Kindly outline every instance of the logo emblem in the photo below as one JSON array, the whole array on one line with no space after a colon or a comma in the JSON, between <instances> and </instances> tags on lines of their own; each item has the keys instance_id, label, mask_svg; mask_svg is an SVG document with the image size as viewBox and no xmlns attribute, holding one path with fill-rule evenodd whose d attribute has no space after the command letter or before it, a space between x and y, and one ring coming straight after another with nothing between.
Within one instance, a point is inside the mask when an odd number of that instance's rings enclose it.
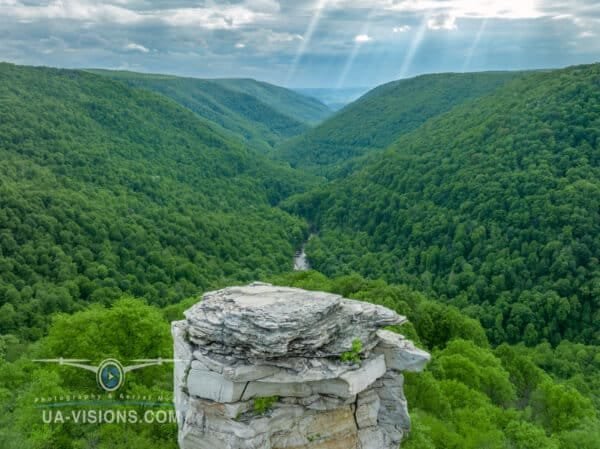
<instances>
[{"instance_id":1,"label":"logo emblem","mask_svg":"<svg viewBox=\"0 0 600 449\"><path fill-rule=\"evenodd\" d=\"M108 392L116 391L123 385L125 377L124 370L120 362L114 359L106 359L99 365L97 373L97 381L99 386L103 389Z\"/></svg>"},{"instance_id":2,"label":"logo emblem","mask_svg":"<svg viewBox=\"0 0 600 449\"><path fill-rule=\"evenodd\" d=\"M136 370L152 366L162 365L165 363L172 363L180 361L173 359L164 359L160 358L154 359L139 359L130 361L138 364L123 367L122 363L116 359L110 358L106 359L97 366L85 364L90 360L74 359L66 359L61 358L57 359L40 359L34 360L34 362L45 363L56 363L60 365L73 367L93 372L96 376L97 383L100 388L107 392L113 392L121 388L125 384L126 373Z\"/></svg>"}]
</instances>

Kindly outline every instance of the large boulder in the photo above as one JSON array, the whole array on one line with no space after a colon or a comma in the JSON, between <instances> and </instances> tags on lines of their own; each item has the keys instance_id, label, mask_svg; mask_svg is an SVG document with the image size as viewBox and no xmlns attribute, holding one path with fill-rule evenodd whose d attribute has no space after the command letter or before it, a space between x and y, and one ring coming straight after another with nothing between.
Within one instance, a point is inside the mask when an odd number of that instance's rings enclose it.
<instances>
[{"instance_id":1,"label":"large boulder","mask_svg":"<svg viewBox=\"0 0 600 449\"><path fill-rule=\"evenodd\" d=\"M372 348L377 342L376 332L379 328L405 322L405 318L386 308L362 302L345 299L339 295L256 283L245 287L232 287L205 294L202 301L185 312L188 325L190 341L213 353L229 355L245 359L250 358L263 359L283 357L304 357L313 358L335 356L350 350L354 339L360 339L365 347Z\"/></svg>"},{"instance_id":2,"label":"large boulder","mask_svg":"<svg viewBox=\"0 0 600 449\"><path fill-rule=\"evenodd\" d=\"M395 449L410 427L401 371L420 371L429 359L429 355L398 334L383 330L385 326L403 324L407 319L386 308L345 298L333 294L256 283L242 287L232 287L205 294L200 302L185 312L185 320L172 323L176 362L174 375L176 407L179 419L179 441L181 449Z\"/></svg>"}]
</instances>

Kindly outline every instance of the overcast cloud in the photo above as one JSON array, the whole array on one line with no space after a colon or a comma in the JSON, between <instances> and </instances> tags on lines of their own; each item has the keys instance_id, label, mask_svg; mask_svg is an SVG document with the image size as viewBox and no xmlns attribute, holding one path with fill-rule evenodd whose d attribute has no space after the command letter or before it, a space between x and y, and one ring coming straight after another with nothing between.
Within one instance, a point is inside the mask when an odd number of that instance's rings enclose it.
<instances>
[{"instance_id":1,"label":"overcast cloud","mask_svg":"<svg viewBox=\"0 0 600 449\"><path fill-rule=\"evenodd\" d=\"M428 72L467 71L556 67L600 61L600 3L596 0L530 0L510 1L488 0L314 0L231 0L227 1L147 0L0 0L0 60L24 64L69 67L94 67L170 73L198 77L251 77L295 87L370 86L394 79Z\"/></svg>"}]
</instances>

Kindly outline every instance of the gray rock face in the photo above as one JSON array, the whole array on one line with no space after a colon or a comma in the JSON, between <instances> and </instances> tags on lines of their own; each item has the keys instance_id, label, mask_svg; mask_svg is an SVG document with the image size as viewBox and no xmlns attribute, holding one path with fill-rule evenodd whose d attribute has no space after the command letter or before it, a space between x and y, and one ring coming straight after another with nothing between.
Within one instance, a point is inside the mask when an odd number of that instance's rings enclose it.
<instances>
[{"instance_id":1,"label":"gray rock face","mask_svg":"<svg viewBox=\"0 0 600 449\"><path fill-rule=\"evenodd\" d=\"M351 348L353 339L359 338L366 347L372 348L377 342L376 332L381 327L402 323L407 320L388 309L366 303L344 299L340 295L318 292L311 292L293 288L277 287L261 284L254 284L244 287L233 287L205 294L202 301L185 312L189 328L190 341L210 352L238 357L243 360L248 358L265 359L283 357L319 357L338 356Z\"/></svg>"},{"instance_id":2,"label":"gray rock face","mask_svg":"<svg viewBox=\"0 0 600 449\"><path fill-rule=\"evenodd\" d=\"M384 354L387 367L399 371L419 372L423 370L429 359L428 353L415 347L411 341L405 339L402 335L385 330L381 330L376 333L380 340L378 345L374 348L374 352L380 354Z\"/></svg>"},{"instance_id":3,"label":"gray rock face","mask_svg":"<svg viewBox=\"0 0 600 449\"><path fill-rule=\"evenodd\" d=\"M398 334L382 330L385 326L404 323L405 318L386 308L343 298L338 295L256 283L242 287L232 287L205 294L203 300L184 313L187 320L172 323L176 363L174 374L176 407L179 419L179 445L183 449L396 449L410 427L401 371L421 371L429 359L429 355ZM350 350L355 339L362 341L361 363L341 362L341 355Z\"/></svg>"}]
</instances>

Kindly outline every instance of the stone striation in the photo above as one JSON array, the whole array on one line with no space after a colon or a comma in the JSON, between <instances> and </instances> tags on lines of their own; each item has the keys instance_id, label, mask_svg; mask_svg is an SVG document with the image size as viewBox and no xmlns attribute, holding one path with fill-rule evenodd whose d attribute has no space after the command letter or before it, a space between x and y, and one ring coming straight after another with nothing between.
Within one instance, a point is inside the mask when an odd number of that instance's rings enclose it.
<instances>
[{"instance_id":1,"label":"stone striation","mask_svg":"<svg viewBox=\"0 0 600 449\"><path fill-rule=\"evenodd\" d=\"M381 328L406 322L405 318L383 307L343 298L338 295L255 283L241 287L232 287L205 294L202 301L185 312L186 320L172 323L176 362L174 375L176 407L179 421L179 444L182 449L397 449L410 425L401 371L421 371L431 357L400 335ZM360 362L342 362L341 355L351 350L356 339L361 341Z\"/></svg>"}]
</instances>

